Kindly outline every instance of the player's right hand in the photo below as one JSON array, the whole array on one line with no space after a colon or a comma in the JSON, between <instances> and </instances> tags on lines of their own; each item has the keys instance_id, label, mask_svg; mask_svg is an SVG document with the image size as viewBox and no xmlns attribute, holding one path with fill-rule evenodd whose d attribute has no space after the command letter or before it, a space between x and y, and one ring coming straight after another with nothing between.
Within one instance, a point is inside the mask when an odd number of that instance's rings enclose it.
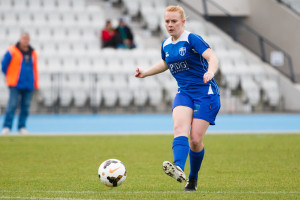
<instances>
[{"instance_id":1,"label":"player's right hand","mask_svg":"<svg viewBox=\"0 0 300 200\"><path fill-rule=\"evenodd\" d=\"M137 67L135 77L139 78L143 78L146 77L145 74L145 70L143 68L139 67Z\"/></svg>"}]
</instances>

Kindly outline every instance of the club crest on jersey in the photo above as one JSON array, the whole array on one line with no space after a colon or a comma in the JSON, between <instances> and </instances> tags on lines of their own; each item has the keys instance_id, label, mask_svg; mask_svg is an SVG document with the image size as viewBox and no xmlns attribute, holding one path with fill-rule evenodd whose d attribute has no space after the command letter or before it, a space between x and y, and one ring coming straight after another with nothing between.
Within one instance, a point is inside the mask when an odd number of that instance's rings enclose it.
<instances>
[{"instance_id":1,"label":"club crest on jersey","mask_svg":"<svg viewBox=\"0 0 300 200\"><path fill-rule=\"evenodd\" d=\"M167 51L165 56L168 57L169 57L169 53Z\"/></svg>"},{"instance_id":2,"label":"club crest on jersey","mask_svg":"<svg viewBox=\"0 0 300 200\"><path fill-rule=\"evenodd\" d=\"M179 53L182 57L183 56L186 54L186 47L182 47L179 49Z\"/></svg>"}]
</instances>

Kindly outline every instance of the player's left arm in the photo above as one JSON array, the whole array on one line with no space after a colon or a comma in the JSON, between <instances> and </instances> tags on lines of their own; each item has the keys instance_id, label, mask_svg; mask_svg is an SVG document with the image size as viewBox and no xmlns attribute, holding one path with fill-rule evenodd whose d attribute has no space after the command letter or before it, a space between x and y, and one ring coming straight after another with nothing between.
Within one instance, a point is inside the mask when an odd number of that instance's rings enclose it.
<instances>
[{"instance_id":1,"label":"player's left arm","mask_svg":"<svg viewBox=\"0 0 300 200\"><path fill-rule=\"evenodd\" d=\"M215 74L218 70L218 60L215 54L211 48L207 48L202 54L202 58L203 57L207 60L209 64L207 72L204 74L203 78L203 82L206 83L212 79L215 75Z\"/></svg>"}]
</instances>

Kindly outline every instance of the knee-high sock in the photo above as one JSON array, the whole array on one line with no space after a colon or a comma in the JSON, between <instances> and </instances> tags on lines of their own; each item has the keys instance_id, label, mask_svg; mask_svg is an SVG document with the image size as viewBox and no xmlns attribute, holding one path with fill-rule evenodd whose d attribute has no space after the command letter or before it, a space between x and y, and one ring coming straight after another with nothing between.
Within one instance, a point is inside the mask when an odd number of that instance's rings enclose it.
<instances>
[{"instance_id":1,"label":"knee-high sock","mask_svg":"<svg viewBox=\"0 0 300 200\"><path fill-rule=\"evenodd\" d=\"M189 146L188 137L183 136L179 136L179 137L174 138L172 146L173 149L174 163L178 166L184 171L185 164L187 159L189 150Z\"/></svg>"},{"instance_id":2,"label":"knee-high sock","mask_svg":"<svg viewBox=\"0 0 300 200\"><path fill-rule=\"evenodd\" d=\"M195 152L191 150L189 151L190 161L190 170L189 179L194 178L194 179L198 179L198 173L200 169L202 163L202 159L203 161L205 151L203 147L202 151L198 152Z\"/></svg>"}]
</instances>

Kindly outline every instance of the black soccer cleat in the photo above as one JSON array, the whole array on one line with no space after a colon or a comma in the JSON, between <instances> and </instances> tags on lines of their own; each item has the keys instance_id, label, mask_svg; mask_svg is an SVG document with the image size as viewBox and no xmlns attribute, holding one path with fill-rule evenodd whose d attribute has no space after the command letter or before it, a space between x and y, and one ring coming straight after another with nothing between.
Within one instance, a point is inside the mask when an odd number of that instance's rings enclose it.
<instances>
[{"instance_id":1,"label":"black soccer cleat","mask_svg":"<svg viewBox=\"0 0 300 200\"><path fill-rule=\"evenodd\" d=\"M191 178L192 179L188 179L187 182L187 183L184 189L186 191L196 191L197 189L197 179Z\"/></svg>"}]
</instances>

